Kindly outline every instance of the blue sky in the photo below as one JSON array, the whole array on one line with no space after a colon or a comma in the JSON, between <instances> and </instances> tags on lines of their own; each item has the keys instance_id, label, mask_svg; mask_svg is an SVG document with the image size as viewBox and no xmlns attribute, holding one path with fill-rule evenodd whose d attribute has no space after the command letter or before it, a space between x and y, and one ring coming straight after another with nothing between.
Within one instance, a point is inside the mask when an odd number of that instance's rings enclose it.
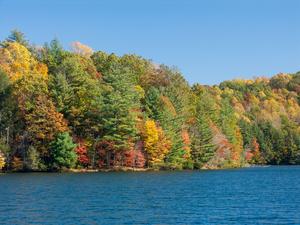
<instances>
[{"instance_id":1,"label":"blue sky","mask_svg":"<svg viewBox=\"0 0 300 225\"><path fill-rule=\"evenodd\" d=\"M38 45L57 37L66 48L70 48L70 42L79 41L95 49L117 54L134 53L153 60L155 62L178 67L190 83L216 84L224 80L238 78L251 78L255 76L270 76L280 72L295 72L300 70L300 0L169 0L69 0L0 0L0 39L7 37L10 31L16 28L25 33L28 39Z\"/></svg>"}]
</instances>

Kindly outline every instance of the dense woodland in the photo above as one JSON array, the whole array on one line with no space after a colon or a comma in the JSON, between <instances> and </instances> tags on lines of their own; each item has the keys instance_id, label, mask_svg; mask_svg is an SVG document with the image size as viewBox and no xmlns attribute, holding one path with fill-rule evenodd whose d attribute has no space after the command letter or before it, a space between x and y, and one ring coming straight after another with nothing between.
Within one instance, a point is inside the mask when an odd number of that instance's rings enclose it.
<instances>
[{"instance_id":1,"label":"dense woodland","mask_svg":"<svg viewBox=\"0 0 300 225\"><path fill-rule=\"evenodd\" d=\"M178 70L164 65L157 65L151 61L135 55L118 56L100 51L94 51L89 47L77 42L72 43L72 51L64 50L58 41L54 40L41 47L29 43L21 32L13 31L9 37L1 42L0 53L0 169L10 171L54 171L63 169L78 168L96 169L129 167L133 168L178 169L226 168L239 167L251 164L300 164L300 73L292 74L278 74L271 78L257 78L250 80L238 80L226 81L214 86L195 84L190 86Z\"/></svg>"}]
</instances>

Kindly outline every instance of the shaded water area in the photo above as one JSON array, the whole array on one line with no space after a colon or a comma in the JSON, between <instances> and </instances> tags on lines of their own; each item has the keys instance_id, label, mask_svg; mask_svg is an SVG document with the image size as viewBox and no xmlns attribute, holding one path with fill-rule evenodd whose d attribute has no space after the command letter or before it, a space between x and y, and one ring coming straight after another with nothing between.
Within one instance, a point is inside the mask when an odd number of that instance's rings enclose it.
<instances>
[{"instance_id":1,"label":"shaded water area","mask_svg":"<svg viewBox=\"0 0 300 225\"><path fill-rule=\"evenodd\" d=\"M251 168L213 171L149 172L141 172L73 173L16 173L0 175L0 224L300 224L300 166L279 166L277 167Z\"/></svg>"}]
</instances>

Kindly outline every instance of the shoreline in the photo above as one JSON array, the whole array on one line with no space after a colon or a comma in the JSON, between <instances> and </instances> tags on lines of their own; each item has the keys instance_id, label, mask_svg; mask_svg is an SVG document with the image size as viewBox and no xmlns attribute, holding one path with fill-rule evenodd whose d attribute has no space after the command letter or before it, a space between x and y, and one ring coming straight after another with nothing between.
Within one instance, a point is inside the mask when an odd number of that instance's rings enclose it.
<instances>
[{"instance_id":1,"label":"shoreline","mask_svg":"<svg viewBox=\"0 0 300 225\"><path fill-rule=\"evenodd\" d=\"M84 168L80 169L64 169L57 171L49 171L51 170L45 171L39 171L35 170L29 171L31 170L17 171L0 171L0 174L11 173L88 173L119 172L150 172L171 171L207 171L228 170L242 169L249 168L263 168L275 166L300 166L300 165L247 165L242 167L222 168L212 168L192 169L167 169L147 168L143 168L123 167L107 168L106 170L105 168L99 169L88 169Z\"/></svg>"},{"instance_id":2,"label":"shoreline","mask_svg":"<svg viewBox=\"0 0 300 225\"><path fill-rule=\"evenodd\" d=\"M141 172L152 171L156 171L155 169L151 168L142 168L124 167L118 167L114 168L110 168L104 169L106 168L100 169L69 169L63 170L60 172L77 173L90 173L107 172Z\"/></svg>"}]
</instances>

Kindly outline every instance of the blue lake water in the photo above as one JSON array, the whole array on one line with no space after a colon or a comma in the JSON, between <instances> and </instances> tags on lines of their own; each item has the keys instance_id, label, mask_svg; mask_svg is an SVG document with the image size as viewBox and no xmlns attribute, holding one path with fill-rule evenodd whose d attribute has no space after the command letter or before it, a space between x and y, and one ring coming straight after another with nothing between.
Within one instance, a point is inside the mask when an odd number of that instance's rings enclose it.
<instances>
[{"instance_id":1,"label":"blue lake water","mask_svg":"<svg viewBox=\"0 0 300 225\"><path fill-rule=\"evenodd\" d=\"M290 167L274 167L211 171L153 172L119 172L75 174L67 173L24 173L0 175L0 224L300 224L300 167L296 166Z\"/></svg>"}]
</instances>

